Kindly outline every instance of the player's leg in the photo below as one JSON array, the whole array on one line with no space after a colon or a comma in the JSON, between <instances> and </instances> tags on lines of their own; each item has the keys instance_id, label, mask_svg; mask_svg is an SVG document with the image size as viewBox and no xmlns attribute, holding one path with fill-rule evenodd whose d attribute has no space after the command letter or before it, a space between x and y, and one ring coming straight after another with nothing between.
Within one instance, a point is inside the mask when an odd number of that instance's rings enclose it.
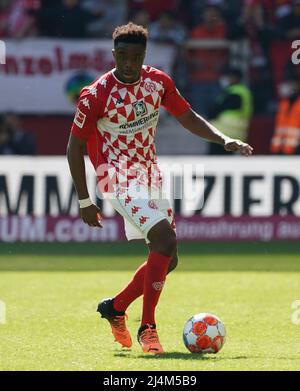
<instances>
[{"instance_id":1,"label":"player's leg","mask_svg":"<svg viewBox=\"0 0 300 391\"><path fill-rule=\"evenodd\" d=\"M143 294L144 278L147 265L147 260L137 269L131 281L125 286L123 290L116 295L113 299L113 308L117 311L125 312L131 303ZM178 263L177 250L174 256L173 256L171 261L168 267L168 274L175 269ZM152 249L151 246L151 242L148 246L149 248L150 253Z\"/></svg>"},{"instance_id":2,"label":"player's leg","mask_svg":"<svg viewBox=\"0 0 300 391\"><path fill-rule=\"evenodd\" d=\"M143 238L149 243L147 235L151 228L161 221L170 221L169 227L173 220L170 214L170 207L168 202L159 202L153 209L153 203L149 203L149 199L141 198L136 199L128 194L124 199L108 199L116 211L120 213L124 218L125 222L125 229L128 240L134 239ZM125 324L125 311L131 302L143 294L144 286L144 281L148 260L136 272L131 282L113 299L105 299L98 305L98 310L102 316L109 320L115 339L124 346L131 346L131 338ZM170 270L172 270L177 260L176 256L170 265ZM117 318L117 326L118 329L116 333L115 321ZM121 320L121 328L118 324ZM149 256L152 252L151 246Z\"/></svg>"},{"instance_id":3,"label":"player's leg","mask_svg":"<svg viewBox=\"0 0 300 391\"><path fill-rule=\"evenodd\" d=\"M119 343L124 347L128 347L128 348L132 346L132 341L129 330L128 330L126 325L127 315L125 312L127 307L125 305L121 305L116 307L114 302L114 298L105 298L107 299L102 299L98 305L97 311L100 313L101 317L107 319L110 324L112 333L115 337L115 341ZM136 272L132 282L128 287L127 291L125 287L126 294L120 297L124 297L129 302L135 298L143 288L143 272L143 264ZM108 200L114 208L119 214L125 218L126 213L127 213L126 209L122 207L121 203L115 198L108 197ZM122 300L119 301L122 303Z\"/></svg>"},{"instance_id":4,"label":"player's leg","mask_svg":"<svg viewBox=\"0 0 300 391\"><path fill-rule=\"evenodd\" d=\"M97 312L99 312L102 318L107 319L110 324L112 333L114 337L116 342L120 343L122 347L130 348L132 345L132 339L129 331L126 326L127 314L123 311L116 311L113 306L113 301L110 297L102 300L98 305Z\"/></svg>"},{"instance_id":5,"label":"player's leg","mask_svg":"<svg viewBox=\"0 0 300 391\"><path fill-rule=\"evenodd\" d=\"M150 253L152 249L147 234L143 233L138 225L140 216L145 215L154 221L149 227L154 226L158 217L167 219L174 230L175 228L175 224L172 209L167 199L161 199L155 201L155 209L153 209L149 206L149 201L143 201L133 200L124 204L124 208L120 208L120 203L113 202L113 205L116 210L125 217L125 222L124 220L126 236L128 240L135 240L143 238L148 243ZM144 278L147 262L146 262L140 266L135 273L132 279L113 299L113 306L115 310L125 312L132 302L143 294L143 290ZM177 265L178 260L176 251L172 259L168 269L168 273L173 270L174 270ZM137 217L137 221L131 221L128 219L128 215L132 217ZM131 213L135 210L139 211L136 213ZM150 228L147 228L146 232L148 232ZM154 206L153 201L150 205Z\"/></svg>"},{"instance_id":6,"label":"player's leg","mask_svg":"<svg viewBox=\"0 0 300 391\"><path fill-rule=\"evenodd\" d=\"M167 275L171 272L177 267L178 263L178 256L177 247L168 267ZM149 249L150 252L151 250L152 252L153 248L150 242L148 245Z\"/></svg>"},{"instance_id":7,"label":"player's leg","mask_svg":"<svg viewBox=\"0 0 300 391\"><path fill-rule=\"evenodd\" d=\"M126 327L125 322L126 316L125 312L131 303L143 294L144 284L144 278L146 269L147 261L138 268L129 284L117 295L112 299L110 298L102 300L98 307L98 312L111 323L112 331L115 338L123 347L131 347L132 341L129 333ZM176 268L178 261L177 253L173 256L168 269L168 274ZM151 252L151 244L149 244L149 249Z\"/></svg>"},{"instance_id":8,"label":"player's leg","mask_svg":"<svg viewBox=\"0 0 300 391\"><path fill-rule=\"evenodd\" d=\"M143 294L144 284L144 278L146 269L147 261L138 268L129 284L117 295L113 298L103 299L98 306L98 312L110 322L113 334L116 341L120 343L124 347L131 347L132 341L130 334L126 327L126 316L125 312L131 303ZM168 274L176 268L178 261L177 252L173 257L168 268ZM151 244L149 244L149 249L151 252Z\"/></svg>"},{"instance_id":9,"label":"player's leg","mask_svg":"<svg viewBox=\"0 0 300 391\"><path fill-rule=\"evenodd\" d=\"M138 340L140 343L144 352L155 353L163 353L163 349L159 341L156 329L155 312L156 307L165 282L167 274L171 265L171 262L177 251L177 243L176 234L169 222L166 219L159 222L150 229L148 233L148 238L150 242L150 246L151 250L149 254L145 271L143 295L143 309L141 326L138 332Z\"/></svg>"}]
</instances>

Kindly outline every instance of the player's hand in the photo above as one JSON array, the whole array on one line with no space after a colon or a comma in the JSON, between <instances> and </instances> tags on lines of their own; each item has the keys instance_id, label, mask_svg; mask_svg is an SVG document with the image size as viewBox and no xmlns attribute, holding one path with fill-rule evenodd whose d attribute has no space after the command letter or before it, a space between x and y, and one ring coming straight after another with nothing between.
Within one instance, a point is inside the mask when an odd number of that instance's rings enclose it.
<instances>
[{"instance_id":1,"label":"player's hand","mask_svg":"<svg viewBox=\"0 0 300 391\"><path fill-rule=\"evenodd\" d=\"M233 139L228 139L225 143L224 148L226 151L233 152L238 152L242 155L244 156L248 156L252 155L253 151L253 149L250 145L239 140Z\"/></svg>"},{"instance_id":2,"label":"player's hand","mask_svg":"<svg viewBox=\"0 0 300 391\"><path fill-rule=\"evenodd\" d=\"M92 227L103 227L101 224L101 220L102 218L100 209L95 205L93 204L88 207L84 208L81 208L80 211L81 217L84 222L85 223Z\"/></svg>"}]
</instances>

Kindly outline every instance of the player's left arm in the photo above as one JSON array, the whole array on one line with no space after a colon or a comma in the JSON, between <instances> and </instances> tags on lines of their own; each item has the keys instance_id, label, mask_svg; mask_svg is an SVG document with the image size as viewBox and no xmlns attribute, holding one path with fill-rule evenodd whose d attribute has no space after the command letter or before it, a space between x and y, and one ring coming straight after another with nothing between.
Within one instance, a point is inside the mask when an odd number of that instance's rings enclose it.
<instances>
[{"instance_id":1,"label":"player's left arm","mask_svg":"<svg viewBox=\"0 0 300 391\"><path fill-rule=\"evenodd\" d=\"M207 140L213 142L223 145L226 151L237 152L246 156L252 155L253 149L250 145L238 140L229 138L197 113L192 110L190 105L179 92L171 78L161 71L161 76L165 90L162 100L162 106L166 108L178 121L180 124L194 134Z\"/></svg>"},{"instance_id":2,"label":"player's left arm","mask_svg":"<svg viewBox=\"0 0 300 391\"><path fill-rule=\"evenodd\" d=\"M207 140L213 142L223 145L226 151L235 152L239 152L241 155L248 156L252 155L253 149L250 145L239 140L230 138L228 137L216 128L210 123L197 113L190 109L184 113L175 117L180 124L185 128L194 134Z\"/></svg>"}]
</instances>

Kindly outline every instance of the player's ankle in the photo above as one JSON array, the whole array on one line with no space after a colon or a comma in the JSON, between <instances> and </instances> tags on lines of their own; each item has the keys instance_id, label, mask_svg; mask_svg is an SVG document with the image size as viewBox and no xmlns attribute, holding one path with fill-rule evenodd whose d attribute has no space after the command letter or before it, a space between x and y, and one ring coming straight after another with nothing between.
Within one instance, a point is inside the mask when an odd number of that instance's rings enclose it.
<instances>
[{"instance_id":1,"label":"player's ankle","mask_svg":"<svg viewBox=\"0 0 300 391\"><path fill-rule=\"evenodd\" d=\"M152 329L156 329L156 324L152 324L146 323L148 324L142 324L138 330L138 334L139 336L142 332L150 327Z\"/></svg>"},{"instance_id":2,"label":"player's ankle","mask_svg":"<svg viewBox=\"0 0 300 391\"><path fill-rule=\"evenodd\" d=\"M113 304L113 299L109 298L105 299L103 299L98 305L97 311L103 316L101 317L110 317L121 316L125 315L125 312L117 311L114 309Z\"/></svg>"},{"instance_id":3,"label":"player's ankle","mask_svg":"<svg viewBox=\"0 0 300 391\"><path fill-rule=\"evenodd\" d=\"M117 306L115 302L115 298L113 298L111 303L112 305L112 309L116 314L117 315L124 315L126 310L126 309L121 308Z\"/></svg>"},{"instance_id":4,"label":"player's ankle","mask_svg":"<svg viewBox=\"0 0 300 391\"><path fill-rule=\"evenodd\" d=\"M112 310L115 316L121 316L125 315L125 310L122 310L118 308L116 308L116 306L114 302L114 298L112 298L111 305Z\"/></svg>"}]
</instances>

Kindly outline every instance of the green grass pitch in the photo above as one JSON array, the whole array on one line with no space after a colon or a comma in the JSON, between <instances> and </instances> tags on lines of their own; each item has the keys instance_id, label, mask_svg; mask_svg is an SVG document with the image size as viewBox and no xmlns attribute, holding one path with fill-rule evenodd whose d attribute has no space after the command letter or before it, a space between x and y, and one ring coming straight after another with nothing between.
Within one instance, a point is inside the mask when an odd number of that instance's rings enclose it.
<instances>
[{"instance_id":1,"label":"green grass pitch","mask_svg":"<svg viewBox=\"0 0 300 391\"><path fill-rule=\"evenodd\" d=\"M128 326L132 333L134 344L131 350L122 350L113 340L108 323L95 312L99 299L113 295L127 283L135 269L146 258L146 247L140 243L102 244L1 244L0 245L0 300L6 304L6 323L0 325L0 370L232 370L300 370L300 326L292 322L292 303L300 298L300 243L280 243L196 244L181 243L180 248L180 266L169 275L157 311L157 320L160 338L166 352L163 356L143 355L136 339L136 333L141 315L141 300L136 301L128 310L129 319ZM227 340L219 354L202 356L189 353L182 342L182 332L185 321L197 312L211 312L216 314L224 321L227 331Z\"/></svg>"}]
</instances>

